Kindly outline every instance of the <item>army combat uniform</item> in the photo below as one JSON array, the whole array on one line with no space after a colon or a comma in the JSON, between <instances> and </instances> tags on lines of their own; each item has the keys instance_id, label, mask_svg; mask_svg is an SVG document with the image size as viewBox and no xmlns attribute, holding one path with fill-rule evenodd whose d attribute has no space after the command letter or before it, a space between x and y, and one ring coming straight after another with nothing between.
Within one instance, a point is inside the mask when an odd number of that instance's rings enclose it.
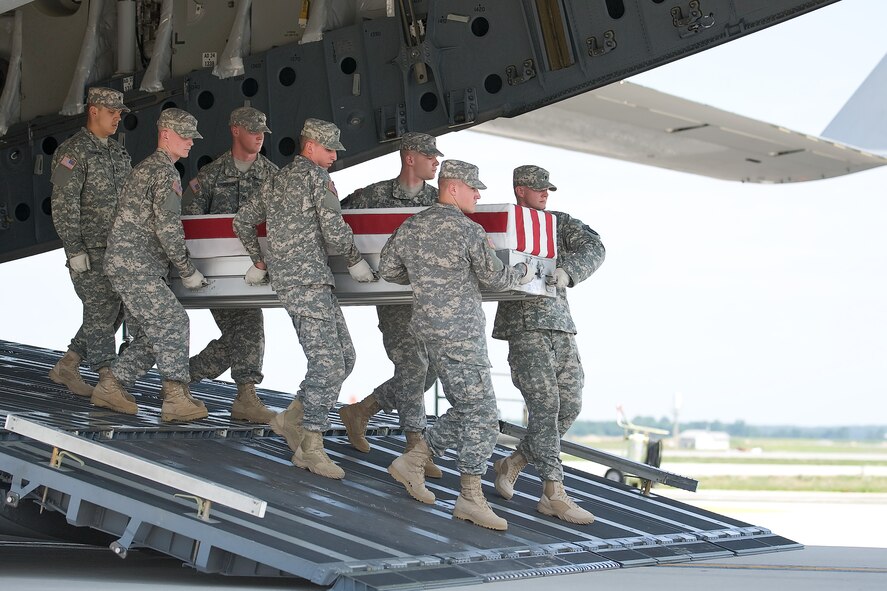
<instances>
[{"instance_id":1,"label":"army combat uniform","mask_svg":"<svg viewBox=\"0 0 887 591\"><path fill-rule=\"evenodd\" d=\"M585 280L597 270L605 259L605 249L597 232L566 213L550 211L557 221L557 255L555 280L560 274L563 285L556 284L556 298L540 297L499 303L494 322L493 338L507 340L509 345L508 358L513 382L524 398L528 414L527 433L510 456L497 461L494 466L497 473L495 486L501 496L510 500L517 476L528 462L535 466L544 485L538 508L541 512L573 523L590 524L595 517L567 497L562 485L563 471L560 459L560 441L581 411L584 375L575 339L576 329L570 313L566 290ZM537 166L526 165L514 169L514 183L538 191L557 190L549 181L547 171Z\"/></svg>"},{"instance_id":2,"label":"army combat uniform","mask_svg":"<svg viewBox=\"0 0 887 591\"><path fill-rule=\"evenodd\" d=\"M452 406L424 435L434 455L442 455L447 448L457 449L459 471L466 474L483 474L498 435L497 408L489 370L490 365L484 331L486 325L481 303L480 284L496 292L518 287L520 277L512 268L503 264L490 246L483 228L468 218L456 206L436 204L405 221L391 237L381 253L380 272L383 278L394 283L411 284L413 295L413 312L410 328L427 352L427 360L438 373L447 399Z\"/></svg>"},{"instance_id":3,"label":"army combat uniform","mask_svg":"<svg viewBox=\"0 0 887 591\"><path fill-rule=\"evenodd\" d=\"M106 267L113 286L121 296L128 311L139 324L141 331L111 367L112 376L103 391L107 393L130 385L155 363L164 382L164 420L186 420L207 416L204 404L198 410L186 387L190 379L188 361L189 339L189 319L184 309L167 284L166 279L171 263L182 278L202 277L192 263L187 252L181 218L182 184L172 156L160 148L136 166L124 185L109 238ZM196 131L196 121L190 114L178 109L167 109L161 113L157 128L173 130L184 138L202 137ZM189 414L180 415L169 410L181 402ZM124 405L114 410L136 414L135 403L130 408ZM98 386L92 398L95 404L100 390Z\"/></svg>"},{"instance_id":4,"label":"army combat uniform","mask_svg":"<svg viewBox=\"0 0 887 591\"><path fill-rule=\"evenodd\" d=\"M212 341L197 355L190 359L191 381L199 381L205 378L215 379L230 367L233 380L238 384L258 384L263 380L262 368L264 349L264 328L262 311L258 308L244 309L209 309L221 332L220 337ZM183 200L183 215L215 214L234 214L257 193L263 183L272 177L279 169L276 165L260 154L245 172L238 170L230 150L202 168L195 179L188 183Z\"/></svg>"},{"instance_id":5,"label":"army combat uniform","mask_svg":"<svg viewBox=\"0 0 887 591\"><path fill-rule=\"evenodd\" d=\"M526 403L529 417L527 433L516 449L537 469L543 480L563 480L563 472L559 457L560 441L581 410L584 375L575 340L576 328L571 316L565 288L558 288L556 298L541 297L499 302L492 337L509 342L509 360L513 383L522 394ZM582 222L562 212L551 211L557 221L557 267L565 270L571 278L570 288L587 278L603 263L605 251L598 234Z\"/></svg>"},{"instance_id":6,"label":"army combat uniform","mask_svg":"<svg viewBox=\"0 0 887 591\"><path fill-rule=\"evenodd\" d=\"M424 430L426 425L424 394L437 381L437 375L419 356L419 348L409 328L412 311L412 304L377 305L378 327L382 333L384 349L394 366L394 376L374 389L371 400L386 413L397 409L400 424L404 431L417 433ZM417 195L410 196L396 179L378 182L358 190L341 201L342 209L422 207L430 206L437 202L438 190L425 182ZM433 136L412 133L404 135L407 141L412 136L424 137L428 146L414 146L400 149L435 150ZM370 451L368 445L364 451Z\"/></svg>"},{"instance_id":7,"label":"army combat uniform","mask_svg":"<svg viewBox=\"0 0 887 591\"><path fill-rule=\"evenodd\" d=\"M82 324L69 345L69 353L76 355L68 376L63 376L65 368L57 367L49 374L54 380L68 385L70 378L74 379L72 392L89 397L92 389L83 382L77 370L80 359L86 359L94 371L107 366L115 359L115 334L123 313L121 299L113 289L106 275L105 264L107 241L118 199L118 195L131 168L131 159L125 148L111 138L100 138L84 127L58 147L52 161L52 184L51 207L54 226L62 241L67 260L86 253L90 267L82 272L69 271L75 291L83 304ZM128 111L119 92L104 88L91 88L87 103Z\"/></svg>"},{"instance_id":8,"label":"army combat uniform","mask_svg":"<svg viewBox=\"0 0 887 591\"><path fill-rule=\"evenodd\" d=\"M262 187L255 198L242 207L235 216L234 228L255 263L263 260L257 237L256 225L267 220L268 255L266 261L273 288L291 317L307 360L307 372L299 387L298 396L304 407L303 427L310 431L323 432L330 428L328 412L337 399L342 385L355 364L355 351L338 302L332 291L334 280L327 261L327 245L336 253L342 253L349 266L362 261L362 255L354 244L352 231L342 218L335 189L327 171L300 154Z\"/></svg>"}]
</instances>

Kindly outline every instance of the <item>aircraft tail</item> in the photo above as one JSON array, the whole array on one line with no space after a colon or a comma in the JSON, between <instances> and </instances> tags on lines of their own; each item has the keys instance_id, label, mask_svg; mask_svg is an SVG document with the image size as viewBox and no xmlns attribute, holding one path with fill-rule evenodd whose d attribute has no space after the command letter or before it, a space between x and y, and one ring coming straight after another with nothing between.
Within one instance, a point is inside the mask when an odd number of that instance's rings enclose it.
<instances>
[{"instance_id":1,"label":"aircraft tail","mask_svg":"<svg viewBox=\"0 0 887 591\"><path fill-rule=\"evenodd\" d=\"M825 129L822 136L874 153L887 154L887 81L887 54L882 59Z\"/></svg>"}]
</instances>

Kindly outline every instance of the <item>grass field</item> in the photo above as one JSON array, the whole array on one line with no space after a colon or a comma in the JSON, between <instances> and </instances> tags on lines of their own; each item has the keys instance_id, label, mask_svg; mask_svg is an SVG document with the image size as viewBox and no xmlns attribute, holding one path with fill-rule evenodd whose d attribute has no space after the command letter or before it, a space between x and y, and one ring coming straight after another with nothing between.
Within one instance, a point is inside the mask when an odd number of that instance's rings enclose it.
<instances>
[{"instance_id":1,"label":"grass field","mask_svg":"<svg viewBox=\"0 0 887 591\"><path fill-rule=\"evenodd\" d=\"M801 476L711 476L700 479L699 484L699 490L741 490L811 492L843 492L866 493L887 493L887 477L875 477Z\"/></svg>"}]
</instances>

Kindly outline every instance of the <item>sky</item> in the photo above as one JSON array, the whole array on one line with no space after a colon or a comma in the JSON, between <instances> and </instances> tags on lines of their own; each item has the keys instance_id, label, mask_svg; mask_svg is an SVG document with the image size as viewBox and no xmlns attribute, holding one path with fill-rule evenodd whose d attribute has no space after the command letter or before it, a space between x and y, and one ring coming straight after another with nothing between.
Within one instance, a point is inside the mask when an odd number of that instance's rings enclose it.
<instances>
[{"instance_id":1,"label":"sky","mask_svg":"<svg viewBox=\"0 0 887 591\"><path fill-rule=\"evenodd\" d=\"M679 421L743 421L754 424L837 425L887 424L887 167L829 180L783 185L760 185L721 181L465 131L440 136L438 146L447 157L477 163L487 187L480 203L513 202L510 171L519 164L534 163L547 168L559 190L550 196L548 208L565 211L597 230L607 249L607 259L598 272L569 292L586 379L580 420L615 420L617 404L630 416L673 417L677 401ZM880 0L844 0L810 14L632 78L632 82L806 133L819 134L887 51L887 3ZM0 265L4 318L0 326L0 338L63 351L80 323L80 306L64 268L64 256L59 250ZM392 374L371 307L345 307L345 315L358 353L357 365L341 391L340 401L359 400ZM265 387L295 394L306 364L289 318L281 308L266 311ZM520 395L510 382L506 343L489 339L493 381L503 418L516 419L521 411ZM400 163L394 154L332 174L341 196L374 181L395 177ZM208 310L190 311L192 354L218 334ZM496 304L484 304L490 330Z\"/></svg>"}]
</instances>

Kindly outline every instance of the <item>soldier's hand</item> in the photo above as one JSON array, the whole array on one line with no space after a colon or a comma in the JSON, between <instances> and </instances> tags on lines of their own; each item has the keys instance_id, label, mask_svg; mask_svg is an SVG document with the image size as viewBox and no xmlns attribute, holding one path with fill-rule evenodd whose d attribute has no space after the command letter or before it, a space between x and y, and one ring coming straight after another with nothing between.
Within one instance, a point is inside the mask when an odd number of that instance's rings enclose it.
<instances>
[{"instance_id":1,"label":"soldier's hand","mask_svg":"<svg viewBox=\"0 0 887 591\"><path fill-rule=\"evenodd\" d=\"M83 273L91 269L91 265L89 257L87 253L82 253L70 257L68 263L71 270L76 273Z\"/></svg>"},{"instance_id":2,"label":"soldier's hand","mask_svg":"<svg viewBox=\"0 0 887 591\"><path fill-rule=\"evenodd\" d=\"M373 282L378 280L378 278L368 263L363 258L361 261L352 266L348 267L348 272L354 280L362 283L369 282Z\"/></svg>"},{"instance_id":3,"label":"soldier's hand","mask_svg":"<svg viewBox=\"0 0 887 591\"><path fill-rule=\"evenodd\" d=\"M527 284L533 280L535 276L534 269L529 264L521 262L514 265L514 269L517 273L521 275L520 281L519 282L521 286Z\"/></svg>"},{"instance_id":4,"label":"soldier's hand","mask_svg":"<svg viewBox=\"0 0 887 591\"><path fill-rule=\"evenodd\" d=\"M209 285L209 283L204 277L202 273L197 269L193 274L187 277L183 277L182 280L183 285L188 289L195 290Z\"/></svg>"},{"instance_id":5,"label":"soldier's hand","mask_svg":"<svg viewBox=\"0 0 887 591\"><path fill-rule=\"evenodd\" d=\"M252 265L245 274L244 278L247 284L255 286L260 285L268 284L267 275L267 270L258 268L254 265Z\"/></svg>"},{"instance_id":6,"label":"soldier's hand","mask_svg":"<svg viewBox=\"0 0 887 591\"><path fill-rule=\"evenodd\" d=\"M561 268L557 268L554 274L547 277L546 281L547 285L556 287L557 288L565 288L569 286L571 278L565 270Z\"/></svg>"}]
</instances>

